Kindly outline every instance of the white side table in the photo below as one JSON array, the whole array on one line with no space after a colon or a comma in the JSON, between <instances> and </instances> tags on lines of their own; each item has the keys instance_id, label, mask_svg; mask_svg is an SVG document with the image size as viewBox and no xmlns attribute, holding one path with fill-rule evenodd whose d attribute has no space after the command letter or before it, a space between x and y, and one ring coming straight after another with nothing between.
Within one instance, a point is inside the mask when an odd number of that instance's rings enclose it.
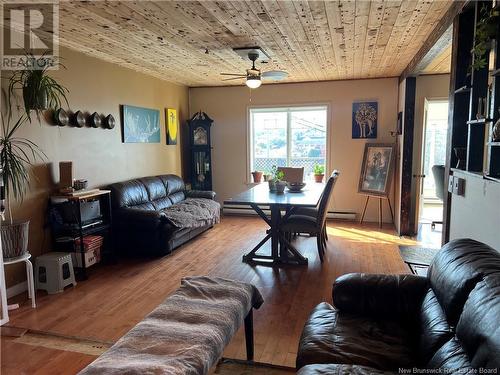
<instances>
[{"instance_id":1,"label":"white side table","mask_svg":"<svg viewBox=\"0 0 500 375\"><path fill-rule=\"evenodd\" d=\"M33 267L31 261L29 260L31 257L31 255L28 251L27 253L19 257L7 259L4 259L4 265L15 264L15 263L24 262L26 263L27 280L28 288L28 296L31 300L32 304L32 308L36 308L35 297L34 281L33 272Z\"/></svg>"}]
</instances>

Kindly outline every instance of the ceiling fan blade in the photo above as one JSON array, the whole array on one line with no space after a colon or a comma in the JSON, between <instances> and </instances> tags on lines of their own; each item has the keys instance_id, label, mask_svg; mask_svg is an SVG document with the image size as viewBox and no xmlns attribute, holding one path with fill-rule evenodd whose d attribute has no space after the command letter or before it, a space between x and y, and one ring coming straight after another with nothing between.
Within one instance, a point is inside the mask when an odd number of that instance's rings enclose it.
<instances>
[{"instance_id":1,"label":"ceiling fan blade","mask_svg":"<svg viewBox=\"0 0 500 375\"><path fill-rule=\"evenodd\" d=\"M245 77L246 77L246 74L242 74L230 73L220 73L220 75L232 76Z\"/></svg>"},{"instance_id":2,"label":"ceiling fan blade","mask_svg":"<svg viewBox=\"0 0 500 375\"><path fill-rule=\"evenodd\" d=\"M245 76L241 77L236 77L232 78L222 79L222 81L238 80L240 80L246 78Z\"/></svg>"},{"instance_id":3,"label":"ceiling fan blade","mask_svg":"<svg viewBox=\"0 0 500 375\"><path fill-rule=\"evenodd\" d=\"M284 79L288 77L288 72L284 71L276 70L272 71L267 71L262 73L261 76L263 79L280 80Z\"/></svg>"}]
</instances>

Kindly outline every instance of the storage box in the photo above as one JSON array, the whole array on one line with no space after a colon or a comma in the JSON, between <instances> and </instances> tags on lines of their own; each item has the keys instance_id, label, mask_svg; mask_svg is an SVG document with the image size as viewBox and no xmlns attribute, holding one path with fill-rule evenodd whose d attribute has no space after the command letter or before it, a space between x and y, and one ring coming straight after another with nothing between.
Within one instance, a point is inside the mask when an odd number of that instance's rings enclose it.
<instances>
[{"instance_id":1,"label":"storage box","mask_svg":"<svg viewBox=\"0 0 500 375\"><path fill-rule=\"evenodd\" d=\"M83 238L84 249L85 255L85 268L87 268L94 264L100 262L101 258L101 250L103 242L103 237L95 235L88 235ZM80 238L76 238L74 244L74 251L75 251L72 255L74 266L78 267L82 267L80 242Z\"/></svg>"},{"instance_id":2,"label":"storage box","mask_svg":"<svg viewBox=\"0 0 500 375\"><path fill-rule=\"evenodd\" d=\"M87 268L99 262L100 260L100 248L94 250L88 251L84 253L85 261L85 268ZM72 256L73 266L76 267L82 267L82 263L81 254L80 252L76 252L71 254Z\"/></svg>"}]
</instances>

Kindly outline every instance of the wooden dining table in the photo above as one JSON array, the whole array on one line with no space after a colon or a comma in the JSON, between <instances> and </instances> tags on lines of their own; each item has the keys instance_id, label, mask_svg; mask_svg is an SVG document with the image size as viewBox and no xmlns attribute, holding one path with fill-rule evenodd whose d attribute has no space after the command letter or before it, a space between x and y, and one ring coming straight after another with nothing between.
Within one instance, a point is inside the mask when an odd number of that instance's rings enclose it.
<instances>
[{"instance_id":1,"label":"wooden dining table","mask_svg":"<svg viewBox=\"0 0 500 375\"><path fill-rule=\"evenodd\" d=\"M280 229L280 223L293 213L295 208L300 207L316 207L318 204L325 186L323 183L316 183L312 182L307 184L301 192L290 192L287 188L283 194L269 191L268 184L258 184L232 198L225 200L224 204L249 206L267 223L269 227L266 231L266 235L251 251L243 256L243 262L248 263L265 263L274 265L291 264L307 264L308 260L292 245ZM257 254L257 251L269 240L271 240L271 254ZM263 210L267 208L270 210L270 216Z\"/></svg>"}]
</instances>

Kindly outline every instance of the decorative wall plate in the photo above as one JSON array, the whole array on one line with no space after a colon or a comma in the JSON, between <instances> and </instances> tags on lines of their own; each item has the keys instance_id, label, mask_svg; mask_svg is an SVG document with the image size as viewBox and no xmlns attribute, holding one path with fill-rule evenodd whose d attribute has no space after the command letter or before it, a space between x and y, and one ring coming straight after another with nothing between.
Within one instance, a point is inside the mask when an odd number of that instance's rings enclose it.
<instances>
[{"instance_id":1,"label":"decorative wall plate","mask_svg":"<svg viewBox=\"0 0 500 375\"><path fill-rule=\"evenodd\" d=\"M69 123L69 117L67 113L64 109L60 108L56 110L54 114L54 119L57 125L60 126L67 126Z\"/></svg>"},{"instance_id":2,"label":"decorative wall plate","mask_svg":"<svg viewBox=\"0 0 500 375\"><path fill-rule=\"evenodd\" d=\"M115 126L115 119L110 113L109 115L105 117L104 122L104 127L108 129L113 129Z\"/></svg>"},{"instance_id":3,"label":"decorative wall plate","mask_svg":"<svg viewBox=\"0 0 500 375\"><path fill-rule=\"evenodd\" d=\"M85 118L84 114L80 111L76 111L73 116L72 121L73 125L79 128L80 128L84 127L85 123Z\"/></svg>"},{"instance_id":4,"label":"decorative wall plate","mask_svg":"<svg viewBox=\"0 0 500 375\"><path fill-rule=\"evenodd\" d=\"M100 115L96 112L95 112L89 116L88 120L91 127L96 128L100 127L101 125L101 119Z\"/></svg>"}]
</instances>

